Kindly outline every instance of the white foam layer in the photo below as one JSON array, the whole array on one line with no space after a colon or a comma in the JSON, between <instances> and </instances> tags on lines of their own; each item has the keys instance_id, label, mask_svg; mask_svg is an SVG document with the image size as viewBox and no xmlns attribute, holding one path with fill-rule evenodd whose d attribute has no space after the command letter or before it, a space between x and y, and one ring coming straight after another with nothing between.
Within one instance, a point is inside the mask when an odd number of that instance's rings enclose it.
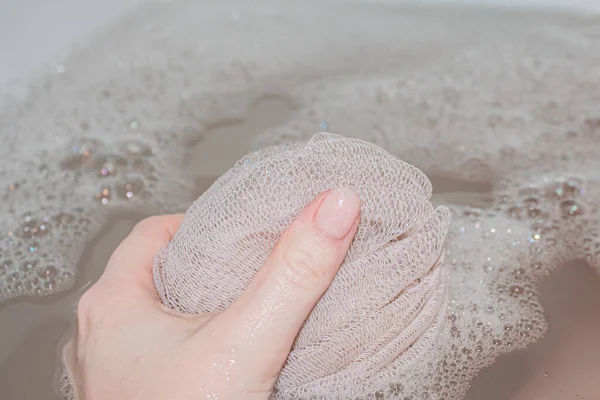
<instances>
[{"instance_id":1,"label":"white foam layer","mask_svg":"<svg viewBox=\"0 0 600 400\"><path fill-rule=\"evenodd\" d=\"M209 1L149 4L62 56L41 76L19 87L16 98L3 97L0 115L1 202L0 301L41 296L71 289L77 272L76 264L85 243L109 216L124 212L152 213L184 210L193 200L194 177L203 171L186 172L186 155L191 141L197 141L218 125L244 119L256 103L271 97L292 106L294 112L263 131L255 146L303 140L323 129L372 141L403 160L436 174L457 179L483 181L494 187L490 209L455 206L447 240L450 302L435 358L418 357L408 385L402 375L380 393L427 398L460 398L473 374L503 352L524 346L542 336L545 326L534 283L560 263L571 258L583 258L596 267L600 262L598 133L600 129L600 27L599 18L471 9L406 7L395 4L337 4L318 2L274 2Z\"/></svg>"}]
</instances>

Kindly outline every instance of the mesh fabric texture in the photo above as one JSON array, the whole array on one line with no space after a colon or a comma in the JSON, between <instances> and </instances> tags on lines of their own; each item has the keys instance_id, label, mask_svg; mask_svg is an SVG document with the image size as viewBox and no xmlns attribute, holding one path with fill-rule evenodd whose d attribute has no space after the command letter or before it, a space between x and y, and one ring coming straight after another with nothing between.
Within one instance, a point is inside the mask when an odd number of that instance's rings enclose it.
<instances>
[{"instance_id":1,"label":"mesh fabric texture","mask_svg":"<svg viewBox=\"0 0 600 400\"><path fill-rule=\"evenodd\" d=\"M223 310L237 299L266 260L281 235L308 203L320 193L336 187L346 187L355 191L363 202L358 232L345 260L332 284L313 310L299 334L276 385L275 398L364 398L393 384L410 369L412 361L426 356L434 343L440 328L446 295L446 277L443 265L443 245L451 213L444 207L434 208L430 202L431 184L422 172L370 143L333 134L319 133L306 142L270 147L251 154L240 160L191 206L170 245L155 258L154 279L160 298L165 305L180 312L196 314Z\"/></svg>"}]
</instances>

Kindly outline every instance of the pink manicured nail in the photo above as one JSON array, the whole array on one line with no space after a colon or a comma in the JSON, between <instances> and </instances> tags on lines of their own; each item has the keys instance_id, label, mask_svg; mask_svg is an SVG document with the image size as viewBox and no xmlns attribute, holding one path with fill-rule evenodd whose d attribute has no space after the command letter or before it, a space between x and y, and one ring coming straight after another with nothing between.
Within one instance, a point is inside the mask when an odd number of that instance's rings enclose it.
<instances>
[{"instance_id":1,"label":"pink manicured nail","mask_svg":"<svg viewBox=\"0 0 600 400\"><path fill-rule=\"evenodd\" d=\"M361 202L357 194L351 190L346 188L338 188L330 191L322 202L315 216L315 224L318 229L333 239L341 240L347 235L354 224L360 212Z\"/></svg>"}]
</instances>

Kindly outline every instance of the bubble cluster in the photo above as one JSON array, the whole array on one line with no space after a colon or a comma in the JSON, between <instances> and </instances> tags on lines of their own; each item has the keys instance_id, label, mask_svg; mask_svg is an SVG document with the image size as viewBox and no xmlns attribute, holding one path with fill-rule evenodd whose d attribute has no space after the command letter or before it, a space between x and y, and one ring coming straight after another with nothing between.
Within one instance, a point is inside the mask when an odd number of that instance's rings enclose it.
<instances>
[{"instance_id":1,"label":"bubble cluster","mask_svg":"<svg viewBox=\"0 0 600 400\"><path fill-rule=\"evenodd\" d=\"M599 181L600 89L600 45L597 41L600 25L594 16L570 26L528 14L510 14L508 19L493 13L459 13L397 12L396 5L374 5L368 14L361 5L317 2L285 3L266 1L259 6L238 2L233 20L230 3L183 2L149 4L85 43L76 46L68 57L58 60L51 69L23 85L24 96L0 98L1 161L0 178L0 303L21 297L36 298L70 289L75 282L77 262L88 240L112 216L126 211L144 214L183 211L192 201L194 177L183 169L189 142L201 138L212 125L243 119L253 103L274 94L295 105L294 118L262 133L255 147L307 139L316 131L326 130L369 140L428 173L460 180L492 183L493 204L488 208L452 206L453 218L446 243L450 298L438 341L415 364L409 377L390 369L398 384L372 388L372 398L458 400L465 392L472 377L502 353L521 348L543 336L546 326L536 289L538 281L568 259L581 258L600 269ZM565 35L547 33L549 25Z\"/></svg>"},{"instance_id":2,"label":"bubble cluster","mask_svg":"<svg viewBox=\"0 0 600 400\"><path fill-rule=\"evenodd\" d=\"M49 179L37 182L29 176L18 183L8 184L7 199L16 206L8 210L8 216L12 223L6 239L0 246L1 255L6 258L5 280L0 282L0 301L26 296L46 296L63 291L73 285L75 277L74 266L84 244L76 239L78 235L88 236L101 226L105 216L110 215L110 210L103 211L96 208L95 204L115 209L139 207L141 200L149 200L156 189L156 179L152 146L135 139L117 141L109 145L98 138L75 139L68 145L57 149L53 163L45 160L38 169L42 169ZM37 201L30 198L34 193L39 196Z\"/></svg>"},{"instance_id":3,"label":"bubble cluster","mask_svg":"<svg viewBox=\"0 0 600 400\"><path fill-rule=\"evenodd\" d=\"M327 115L331 126L381 145L402 159L413 163L428 172L465 181L487 181L493 183L493 204L488 208L455 206L447 244L450 273L450 303L442 340L430 362L423 361L421 371L398 381L405 383L409 396L421 399L459 399L465 393L466 383L482 368L490 364L498 354L522 348L542 337L547 328L536 287L542 278L567 261L583 258L600 270L600 247L598 240L600 191L598 184L600 166L596 155L599 151L597 114L600 71L593 67L600 44L588 44L585 50L577 51L569 44L547 43L548 53L538 37L535 45L522 41L508 41L472 49L453 58L447 63L396 77L366 79L354 82L354 97L344 84L327 86L327 90L311 96L316 114ZM257 142L261 144L279 143L308 137L307 132L294 135L287 132L267 132ZM346 114L361 108L371 110L372 115L353 118ZM390 387L375 395L383 398L396 398Z\"/></svg>"}]
</instances>

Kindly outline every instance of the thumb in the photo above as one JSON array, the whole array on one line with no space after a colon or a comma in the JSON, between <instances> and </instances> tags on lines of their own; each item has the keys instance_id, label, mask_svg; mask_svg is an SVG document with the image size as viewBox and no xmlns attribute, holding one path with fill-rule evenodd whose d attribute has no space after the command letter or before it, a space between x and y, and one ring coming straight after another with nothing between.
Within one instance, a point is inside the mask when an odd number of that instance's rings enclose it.
<instances>
[{"instance_id":1,"label":"thumb","mask_svg":"<svg viewBox=\"0 0 600 400\"><path fill-rule=\"evenodd\" d=\"M237 338L245 355L240 354L260 379L273 379L277 377L289 353L297 334L311 311L331 283L346 255L357 229L361 203L357 195L349 189L341 188L325 192L312 201L283 235L270 256L241 297L225 313L233 323ZM257 358L265 361L257 364Z\"/></svg>"}]
</instances>

